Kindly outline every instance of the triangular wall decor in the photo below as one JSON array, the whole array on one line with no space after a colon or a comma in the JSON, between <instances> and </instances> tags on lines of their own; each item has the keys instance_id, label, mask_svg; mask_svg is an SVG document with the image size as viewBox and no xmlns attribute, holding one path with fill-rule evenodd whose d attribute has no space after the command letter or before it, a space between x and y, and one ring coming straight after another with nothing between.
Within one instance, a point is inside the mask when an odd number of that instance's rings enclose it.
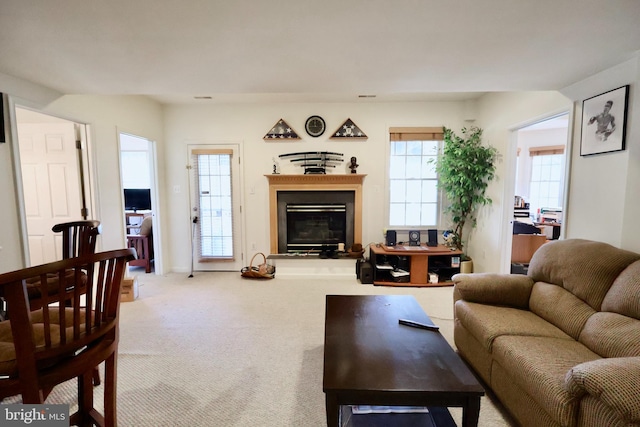
<instances>
[{"instance_id":1,"label":"triangular wall decor","mask_svg":"<svg viewBox=\"0 0 640 427\"><path fill-rule=\"evenodd\" d=\"M296 140L300 138L296 132L281 118L274 126L263 138L265 140L279 140L283 139Z\"/></svg>"},{"instance_id":2,"label":"triangular wall decor","mask_svg":"<svg viewBox=\"0 0 640 427\"><path fill-rule=\"evenodd\" d=\"M344 138L355 138L366 139L367 135L349 118L335 131L331 137L331 139Z\"/></svg>"}]
</instances>

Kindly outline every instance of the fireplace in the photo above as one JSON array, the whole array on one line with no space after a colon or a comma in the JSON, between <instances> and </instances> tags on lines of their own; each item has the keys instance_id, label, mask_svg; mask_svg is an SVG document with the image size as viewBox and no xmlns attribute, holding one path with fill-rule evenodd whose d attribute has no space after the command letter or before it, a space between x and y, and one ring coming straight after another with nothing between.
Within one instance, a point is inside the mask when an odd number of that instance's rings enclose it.
<instances>
[{"instance_id":1,"label":"fireplace","mask_svg":"<svg viewBox=\"0 0 640 427\"><path fill-rule=\"evenodd\" d=\"M336 250L341 243L347 248L351 247L353 243L354 207L354 191L280 191L278 195L278 253L319 252L324 248Z\"/></svg>"},{"instance_id":2,"label":"fireplace","mask_svg":"<svg viewBox=\"0 0 640 427\"><path fill-rule=\"evenodd\" d=\"M336 247L343 242L347 250L355 243L362 243L362 183L365 175L356 174L298 175L289 175L271 174L266 176L269 181L270 235L270 249L272 254L297 252L321 249L323 245Z\"/></svg>"}]
</instances>

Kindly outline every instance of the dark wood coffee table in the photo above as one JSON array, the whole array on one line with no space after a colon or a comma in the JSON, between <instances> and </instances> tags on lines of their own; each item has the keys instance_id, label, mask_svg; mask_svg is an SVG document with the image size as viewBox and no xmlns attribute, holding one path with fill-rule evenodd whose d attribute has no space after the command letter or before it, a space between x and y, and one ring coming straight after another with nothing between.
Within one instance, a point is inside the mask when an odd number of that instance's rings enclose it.
<instances>
[{"instance_id":1,"label":"dark wood coffee table","mask_svg":"<svg viewBox=\"0 0 640 427\"><path fill-rule=\"evenodd\" d=\"M323 390L326 396L327 427L339 427L341 405L361 405L463 407L463 427L477 426L480 407L480 399L485 391L472 373L440 333L401 325L397 321L402 318L430 324L431 320L424 312L414 297L406 295L376 296L327 295L326 302Z\"/></svg>"}]
</instances>

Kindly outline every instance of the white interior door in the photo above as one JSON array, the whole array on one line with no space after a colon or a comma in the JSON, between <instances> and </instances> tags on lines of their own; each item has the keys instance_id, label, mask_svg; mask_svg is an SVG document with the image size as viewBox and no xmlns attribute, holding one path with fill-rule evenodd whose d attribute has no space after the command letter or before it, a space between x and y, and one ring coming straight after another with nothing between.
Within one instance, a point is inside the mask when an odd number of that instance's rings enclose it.
<instances>
[{"instance_id":1,"label":"white interior door","mask_svg":"<svg viewBox=\"0 0 640 427\"><path fill-rule=\"evenodd\" d=\"M190 199L192 218L193 269L200 271L239 271L242 267L241 231L242 227L241 214L239 145L189 145L190 182ZM198 221L193 222L196 216Z\"/></svg>"},{"instance_id":2,"label":"white interior door","mask_svg":"<svg viewBox=\"0 0 640 427\"><path fill-rule=\"evenodd\" d=\"M17 123L18 135L29 250L30 265L36 265L63 258L61 252L62 247L61 236L54 234L50 229L57 223L83 219L80 185L80 177L74 123L65 121L54 123Z\"/></svg>"}]
</instances>

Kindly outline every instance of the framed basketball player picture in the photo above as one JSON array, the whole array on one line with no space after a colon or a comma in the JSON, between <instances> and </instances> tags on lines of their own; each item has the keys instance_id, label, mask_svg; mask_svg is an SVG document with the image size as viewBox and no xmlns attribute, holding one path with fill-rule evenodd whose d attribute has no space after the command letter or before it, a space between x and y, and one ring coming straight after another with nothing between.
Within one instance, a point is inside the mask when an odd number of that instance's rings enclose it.
<instances>
[{"instance_id":1,"label":"framed basketball player picture","mask_svg":"<svg viewBox=\"0 0 640 427\"><path fill-rule=\"evenodd\" d=\"M585 156L625 150L626 125L629 85L621 87L587 99L583 100L580 156Z\"/></svg>"}]
</instances>

